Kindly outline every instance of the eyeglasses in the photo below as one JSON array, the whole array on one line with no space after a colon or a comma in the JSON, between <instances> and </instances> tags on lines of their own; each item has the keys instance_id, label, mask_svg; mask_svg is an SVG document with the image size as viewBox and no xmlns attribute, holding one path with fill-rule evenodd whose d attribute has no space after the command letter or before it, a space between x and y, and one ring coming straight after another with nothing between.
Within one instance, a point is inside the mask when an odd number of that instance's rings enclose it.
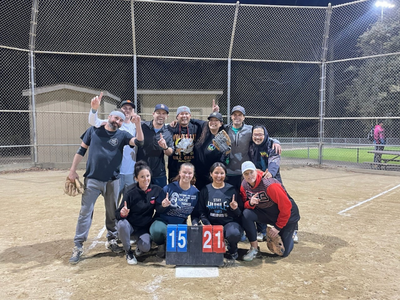
<instances>
[{"instance_id":1,"label":"eyeglasses","mask_svg":"<svg viewBox=\"0 0 400 300\"><path fill-rule=\"evenodd\" d=\"M253 134L254 137L261 137L265 135L261 133L259 134Z\"/></svg>"}]
</instances>

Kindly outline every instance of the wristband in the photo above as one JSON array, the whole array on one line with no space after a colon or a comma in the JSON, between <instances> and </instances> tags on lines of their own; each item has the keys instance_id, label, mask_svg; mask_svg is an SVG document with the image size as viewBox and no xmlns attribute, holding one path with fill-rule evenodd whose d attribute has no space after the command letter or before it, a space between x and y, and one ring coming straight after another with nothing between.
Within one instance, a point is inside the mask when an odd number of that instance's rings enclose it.
<instances>
[{"instance_id":1,"label":"wristband","mask_svg":"<svg viewBox=\"0 0 400 300\"><path fill-rule=\"evenodd\" d=\"M165 151L169 149L169 147L168 147L164 149L163 147L163 151Z\"/></svg>"}]
</instances>

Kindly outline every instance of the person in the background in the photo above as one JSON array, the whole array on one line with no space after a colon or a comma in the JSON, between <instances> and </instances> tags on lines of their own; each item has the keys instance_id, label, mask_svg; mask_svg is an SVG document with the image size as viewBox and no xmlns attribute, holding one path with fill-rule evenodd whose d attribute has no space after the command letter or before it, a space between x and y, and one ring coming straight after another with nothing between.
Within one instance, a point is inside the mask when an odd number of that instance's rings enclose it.
<instances>
[{"instance_id":1,"label":"person in the background","mask_svg":"<svg viewBox=\"0 0 400 300\"><path fill-rule=\"evenodd\" d=\"M154 217L155 220L150 227L150 232L152 240L158 245L157 257L165 258L165 247L168 224L186 224L189 216L191 216L191 220L195 219L193 213L198 201L199 190L193 185L195 181L194 176L194 166L189 163L183 163L180 167L179 173L170 184L166 185L160 193L156 201L156 213Z\"/></svg>"},{"instance_id":2,"label":"person in the background","mask_svg":"<svg viewBox=\"0 0 400 300\"><path fill-rule=\"evenodd\" d=\"M251 247L247 253L243 258L244 261L251 261L257 256L259 251L257 237L257 231L254 222L259 222L272 225L270 233L272 238L278 235L281 237L285 250L282 257L288 256L294 247L293 234L300 217L297 205L293 199L289 196L283 186L276 179L263 177L264 172L256 169L255 165L251 161L247 161L242 164L241 168L244 179L240 188L240 194L244 204L244 209L242 219L242 224L250 243Z\"/></svg>"},{"instance_id":3,"label":"person in the background","mask_svg":"<svg viewBox=\"0 0 400 300\"><path fill-rule=\"evenodd\" d=\"M375 149L380 151L384 150L384 146L382 146L386 144L385 132L383 126L383 120L379 120L377 125L375 125L374 132L374 144L376 144ZM374 162L380 163L382 154L375 153L374 158ZM380 166L377 167L380 169Z\"/></svg>"},{"instance_id":4,"label":"person in the background","mask_svg":"<svg viewBox=\"0 0 400 300\"><path fill-rule=\"evenodd\" d=\"M137 147L133 147L126 145L123 151L123 157L120 170L120 184L119 199L121 197L127 187L131 185L135 182L134 177L134 168L136 161ZM136 127L134 120L138 117L134 112L135 107L134 103L130 100L125 100L120 103L119 107L125 115L125 119L120 129L121 130L129 132L133 137L137 136L143 141L143 134L141 126ZM98 128L103 124L104 125L107 121L98 118L98 109L100 105L103 94L104 93L100 93L100 96L97 96L91 99L91 109L89 113L89 124Z\"/></svg>"},{"instance_id":5,"label":"person in the background","mask_svg":"<svg viewBox=\"0 0 400 300\"><path fill-rule=\"evenodd\" d=\"M237 191L233 186L225 182L226 176L226 168L224 164L220 162L215 162L210 169L210 177L212 178L212 182L204 187L200 192L198 208L201 221L204 225L222 225L223 229L224 237L227 241L229 259L236 260L238 256L237 245L240 240L243 233L243 229L240 225L241 222L240 218L243 207L243 203L238 196Z\"/></svg>"},{"instance_id":6,"label":"person in the background","mask_svg":"<svg viewBox=\"0 0 400 300\"><path fill-rule=\"evenodd\" d=\"M165 122L169 113L169 108L164 104L156 104L153 114L153 120L141 123L144 136L144 145L138 149L137 160L142 160L146 162L151 169L153 174L152 179L152 183L164 188L167 183L166 168L164 156L169 156L173 154L174 147L171 132L166 128Z\"/></svg>"},{"instance_id":7,"label":"person in the background","mask_svg":"<svg viewBox=\"0 0 400 300\"><path fill-rule=\"evenodd\" d=\"M153 220L156 199L162 189L161 187L151 184L151 169L145 162L140 161L136 163L134 172L136 183L131 188L127 190L123 197L122 201L116 213L118 236L122 243L126 254L126 259L128 264L137 264L136 258L131 248L130 241L131 234L137 238L137 244L135 252L136 256L140 256L141 254L149 251L151 247L151 240L149 230L151 224Z\"/></svg>"}]
</instances>

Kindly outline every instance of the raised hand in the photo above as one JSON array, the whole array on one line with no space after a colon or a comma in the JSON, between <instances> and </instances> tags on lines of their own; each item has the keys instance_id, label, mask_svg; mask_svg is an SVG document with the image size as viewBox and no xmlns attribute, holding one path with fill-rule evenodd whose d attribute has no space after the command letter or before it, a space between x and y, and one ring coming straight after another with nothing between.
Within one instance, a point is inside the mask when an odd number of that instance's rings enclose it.
<instances>
[{"instance_id":1,"label":"raised hand","mask_svg":"<svg viewBox=\"0 0 400 300\"><path fill-rule=\"evenodd\" d=\"M250 200L250 205L253 205L251 206L259 204L259 199L258 194L260 193L257 193L253 195Z\"/></svg>"},{"instance_id":2,"label":"raised hand","mask_svg":"<svg viewBox=\"0 0 400 300\"><path fill-rule=\"evenodd\" d=\"M160 138L158 142L159 146L163 149L164 149L168 148L167 144L164 138L163 137L163 136L160 132Z\"/></svg>"},{"instance_id":3,"label":"raised hand","mask_svg":"<svg viewBox=\"0 0 400 300\"><path fill-rule=\"evenodd\" d=\"M124 207L122 207L122 210L121 208L120 213L121 217L125 218L126 217L127 217L130 211L131 210L127 208L127 204L125 200L124 203Z\"/></svg>"},{"instance_id":4,"label":"raised hand","mask_svg":"<svg viewBox=\"0 0 400 300\"><path fill-rule=\"evenodd\" d=\"M232 201L230 202L230 206L232 210L236 210L238 208L238 204L235 199L235 193L232 197Z\"/></svg>"},{"instance_id":5,"label":"raised hand","mask_svg":"<svg viewBox=\"0 0 400 300\"><path fill-rule=\"evenodd\" d=\"M103 92L101 92L100 95L95 97L91 99L91 108L94 110L98 110L98 109L100 105L103 94Z\"/></svg>"},{"instance_id":6,"label":"raised hand","mask_svg":"<svg viewBox=\"0 0 400 300\"><path fill-rule=\"evenodd\" d=\"M215 112L219 112L219 110L220 110L218 105L216 105L215 100L215 99L213 99L212 106L212 111Z\"/></svg>"},{"instance_id":7,"label":"raised hand","mask_svg":"<svg viewBox=\"0 0 400 300\"><path fill-rule=\"evenodd\" d=\"M135 124L136 126L140 126L141 124L141 117L138 115L134 113L133 113L131 117L131 122Z\"/></svg>"},{"instance_id":8,"label":"raised hand","mask_svg":"<svg viewBox=\"0 0 400 300\"><path fill-rule=\"evenodd\" d=\"M167 207L170 206L171 202L170 202L168 193L166 193L166 197L163 199L162 203L161 203L163 207Z\"/></svg>"}]
</instances>

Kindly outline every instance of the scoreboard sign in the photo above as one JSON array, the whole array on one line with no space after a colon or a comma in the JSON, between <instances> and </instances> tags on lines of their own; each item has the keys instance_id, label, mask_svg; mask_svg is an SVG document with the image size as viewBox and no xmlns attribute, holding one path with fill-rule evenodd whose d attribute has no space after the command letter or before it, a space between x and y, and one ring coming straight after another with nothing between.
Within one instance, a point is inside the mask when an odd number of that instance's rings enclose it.
<instances>
[{"instance_id":1,"label":"scoreboard sign","mask_svg":"<svg viewBox=\"0 0 400 300\"><path fill-rule=\"evenodd\" d=\"M180 265L203 266L219 266L223 265L223 259L225 251L225 246L223 232L223 226L220 225L190 226L183 224L177 225L167 225L166 258L166 265Z\"/></svg>"}]
</instances>

